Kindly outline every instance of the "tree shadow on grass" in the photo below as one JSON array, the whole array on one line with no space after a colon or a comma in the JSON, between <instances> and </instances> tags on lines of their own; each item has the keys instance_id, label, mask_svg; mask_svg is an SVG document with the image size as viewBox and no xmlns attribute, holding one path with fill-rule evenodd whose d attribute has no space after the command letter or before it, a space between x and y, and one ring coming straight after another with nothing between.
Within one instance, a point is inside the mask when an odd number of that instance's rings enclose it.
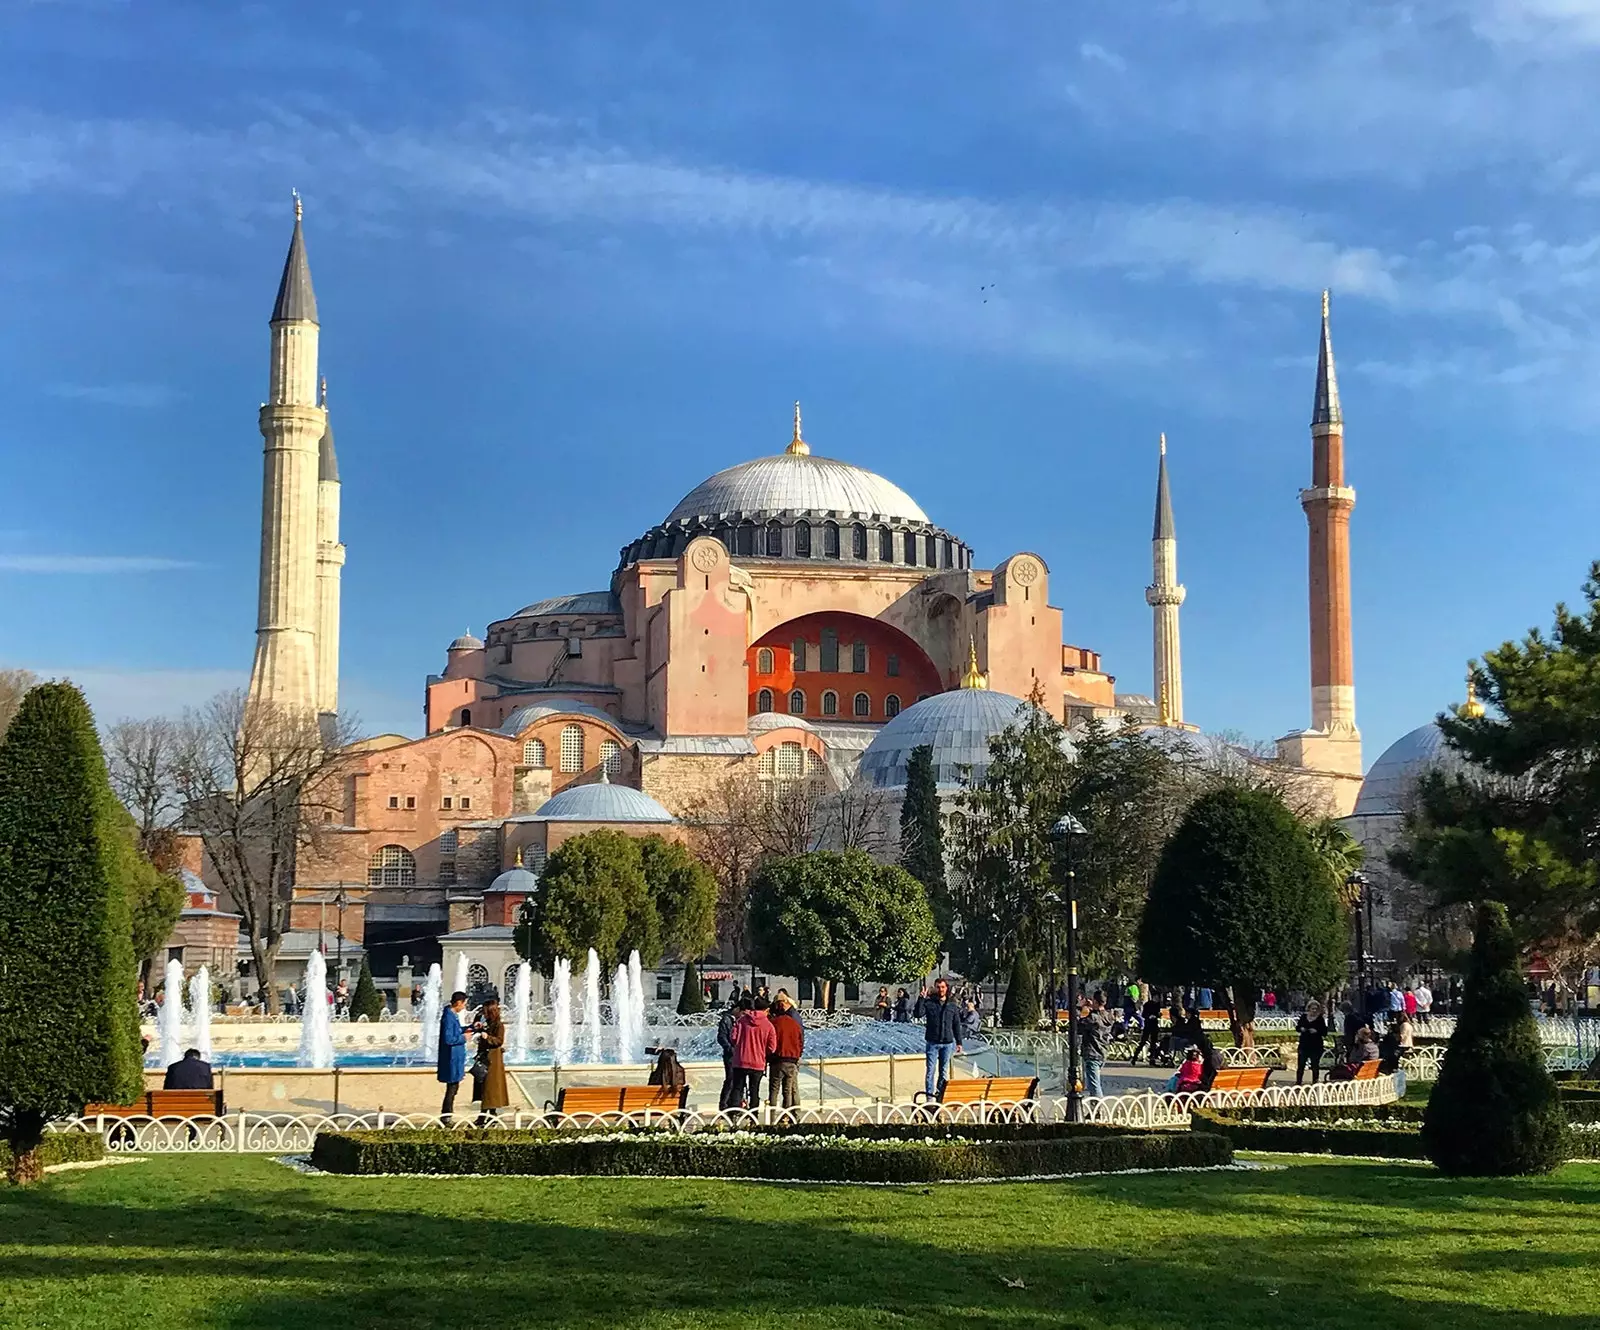
<instances>
[{"instance_id":1,"label":"tree shadow on grass","mask_svg":"<svg viewBox=\"0 0 1600 1330\"><path fill-rule=\"evenodd\" d=\"M125 1204L72 1187L49 1187L22 1202L0 1195L0 1286L77 1302L83 1325L123 1325L138 1319L124 1301L95 1318L97 1291L134 1284L164 1306L163 1288L189 1296L214 1288L203 1321L168 1320L242 1330L342 1326L722 1326L767 1320L789 1327L956 1323L975 1326L1128 1326L1220 1330L1242 1327L1382 1325L1386 1330L1590 1329L1597 1286L1562 1253L1546 1253L1582 1313L1480 1306L1496 1273L1534 1271L1539 1254L1516 1243L1448 1253L1418 1252L1403 1276L1433 1286L1412 1297L1381 1284L1355 1238L1330 1242L1324 1230L1287 1224L1266 1243L1241 1238L1229 1206L1252 1196L1241 1180L1283 1175L1217 1174L1129 1179L1111 1194L1110 1179L1006 1188L860 1189L724 1183L441 1179L403 1180L264 1178L261 1189L203 1187L225 1173L214 1166L187 1186L177 1159ZM1187 1192L1182 1224L1146 1223L1125 1255L1129 1232L1104 1224L1119 1203L1139 1205L1145 1190L1204 1181ZM1323 1201L1353 1193L1318 1181L1319 1168L1298 1170ZM1382 1200L1370 1173L1361 1204Z\"/></svg>"}]
</instances>

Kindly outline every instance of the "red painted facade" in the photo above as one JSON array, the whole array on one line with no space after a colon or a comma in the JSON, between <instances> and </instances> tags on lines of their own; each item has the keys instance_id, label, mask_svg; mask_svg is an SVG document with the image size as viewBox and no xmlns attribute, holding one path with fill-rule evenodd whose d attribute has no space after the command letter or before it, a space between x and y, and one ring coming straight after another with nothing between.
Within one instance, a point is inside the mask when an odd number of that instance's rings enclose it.
<instances>
[{"instance_id":1,"label":"red painted facade","mask_svg":"<svg viewBox=\"0 0 1600 1330\"><path fill-rule=\"evenodd\" d=\"M898 699L900 711L943 689L937 671L919 646L906 635L879 621L842 613L817 613L794 619L769 631L747 650L749 714L765 710L823 721L842 720L880 723L890 719L890 697ZM823 669L829 633L837 654L836 669ZM791 705L791 695L798 690L803 696L803 706L797 711ZM856 698L866 696L866 715L857 712ZM826 708L829 693L837 702L832 713ZM771 693L771 707L764 706L763 692ZM796 659L803 641L803 663Z\"/></svg>"}]
</instances>

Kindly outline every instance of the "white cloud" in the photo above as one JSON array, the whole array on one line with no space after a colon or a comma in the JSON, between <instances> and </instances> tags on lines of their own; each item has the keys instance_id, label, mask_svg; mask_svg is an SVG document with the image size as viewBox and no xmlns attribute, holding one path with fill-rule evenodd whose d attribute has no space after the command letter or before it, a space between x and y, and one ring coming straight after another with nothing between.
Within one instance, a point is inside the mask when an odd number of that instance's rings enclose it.
<instances>
[{"instance_id":1,"label":"white cloud","mask_svg":"<svg viewBox=\"0 0 1600 1330\"><path fill-rule=\"evenodd\" d=\"M81 400L109 406L133 408L158 408L167 406L183 399L185 395L165 385L157 384L125 383L91 384L57 383L44 389L49 395L69 400Z\"/></svg>"},{"instance_id":2,"label":"white cloud","mask_svg":"<svg viewBox=\"0 0 1600 1330\"><path fill-rule=\"evenodd\" d=\"M1102 64L1119 73L1127 70L1127 63L1124 59L1097 42L1083 42L1079 48L1079 54L1085 61Z\"/></svg>"},{"instance_id":3,"label":"white cloud","mask_svg":"<svg viewBox=\"0 0 1600 1330\"><path fill-rule=\"evenodd\" d=\"M112 574L162 572L188 569L198 566L190 561L150 556L98 556L53 554L49 555L0 555L0 572L43 574Z\"/></svg>"}]
</instances>

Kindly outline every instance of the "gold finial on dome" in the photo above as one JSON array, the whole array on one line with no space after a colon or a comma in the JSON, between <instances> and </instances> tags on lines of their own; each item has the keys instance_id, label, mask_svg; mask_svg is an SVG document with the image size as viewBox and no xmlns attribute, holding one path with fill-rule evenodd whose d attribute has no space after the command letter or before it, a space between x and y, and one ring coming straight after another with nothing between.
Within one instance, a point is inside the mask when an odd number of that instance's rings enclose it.
<instances>
[{"instance_id":1,"label":"gold finial on dome","mask_svg":"<svg viewBox=\"0 0 1600 1330\"><path fill-rule=\"evenodd\" d=\"M793 437L786 450L786 454L802 456L809 455L811 451L808 444L802 439L800 402L796 401L794 405L794 414Z\"/></svg>"},{"instance_id":2,"label":"gold finial on dome","mask_svg":"<svg viewBox=\"0 0 1600 1330\"><path fill-rule=\"evenodd\" d=\"M960 687L964 689L988 689L988 677L979 670L974 640L969 636L969 659L967 669L960 682Z\"/></svg>"},{"instance_id":3,"label":"gold finial on dome","mask_svg":"<svg viewBox=\"0 0 1600 1330\"><path fill-rule=\"evenodd\" d=\"M514 858L514 867L519 868L523 868L523 850L520 845L516 847Z\"/></svg>"},{"instance_id":4,"label":"gold finial on dome","mask_svg":"<svg viewBox=\"0 0 1600 1330\"><path fill-rule=\"evenodd\" d=\"M1477 698L1473 671L1470 665L1466 679L1466 700L1460 707L1458 713L1460 717L1470 719L1479 719L1485 715L1485 708L1481 701Z\"/></svg>"}]
</instances>

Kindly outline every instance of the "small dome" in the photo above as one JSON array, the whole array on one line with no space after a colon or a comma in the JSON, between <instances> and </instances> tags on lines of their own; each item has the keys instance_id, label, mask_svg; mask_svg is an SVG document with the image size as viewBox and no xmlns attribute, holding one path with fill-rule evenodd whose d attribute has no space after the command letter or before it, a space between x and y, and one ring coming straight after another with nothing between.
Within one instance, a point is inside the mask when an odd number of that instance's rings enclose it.
<instances>
[{"instance_id":1,"label":"small dome","mask_svg":"<svg viewBox=\"0 0 1600 1330\"><path fill-rule=\"evenodd\" d=\"M530 871L519 864L498 875L487 890L493 893L510 893L526 895L536 893L538 886L538 878Z\"/></svg>"},{"instance_id":2,"label":"small dome","mask_svg":"<svg viewBox=\"0 0 1600 1330\"><path fill-rule=\"evenodd\" d=\"M1020 710L1031 705L1021 698L979 687L950 690L918 702L884 725L861 756L860 777L881 788L901 788L907 784L907 767L912 749L924 745L932 746L936 782L942 790L981 781L987 771L990 739L1018 720Z\"/></svg>"},{"instance_id":3,"label":"small dome","mask_svg":"<svg viewBox=\"0 0 1600 1330\"><path fill-rule=\"evenodd\" d=\"M1406 812L1411 792L1420 776L1430 769L1457 770L1466 765L1463 759L1446 744L1443 733L1435 721L1407 733L1388 747L1369 770L1364 780L1353 811L1354 816L1375 815L1402 815Z\"/></svg>"},{"instance_id":4,"label":"small dome","mask_svg":"<svg viewBox=\"0 0 1600 1330\"><path fill-rule=\"evenodd\" d=\"M636 789L603 781L597 783L570 785L544 803L528 820L542 822L651 823L671 824L677 820L666 808L650 796Z\"/></svg>"},{"instance_id":5,"label":"small dome","mask_svg":"<svg viewBox=\"0 0 1600 1330\"><path fill-rule=\"evenodd\" d=\"M686 519L715 517L727 514L787 511L856 513L913 523L927 523L929 519L917 503L894 483L872 472L835 459L793 452L751 460L720 471L693 489L666 517L667 524Z\"/></svg>"},{"instance_id":6,"label":"small dome","mask_svg":"<svg viewBox=\"0 0 1600 1330\"><path fill-rule=\"evenodd\" d=\"M485 645L483 640L469 632L459 636L451 642L447 650L452 652L457 651L464 651L483 650Z\"/></svg>"},{"instance_id":7,"label":"small dome","mask_svg":"<svg viewBox=\"0 0 1600 1330\"><path fill-rule=\"evenodd\" d=\"M593 704L569 697L558 696L517 707L498 727L500 733L515 736L536 721L551 716L580 715L587 716L620 731L622 727L616 718Z\"/></svg>"}]
</instances>

